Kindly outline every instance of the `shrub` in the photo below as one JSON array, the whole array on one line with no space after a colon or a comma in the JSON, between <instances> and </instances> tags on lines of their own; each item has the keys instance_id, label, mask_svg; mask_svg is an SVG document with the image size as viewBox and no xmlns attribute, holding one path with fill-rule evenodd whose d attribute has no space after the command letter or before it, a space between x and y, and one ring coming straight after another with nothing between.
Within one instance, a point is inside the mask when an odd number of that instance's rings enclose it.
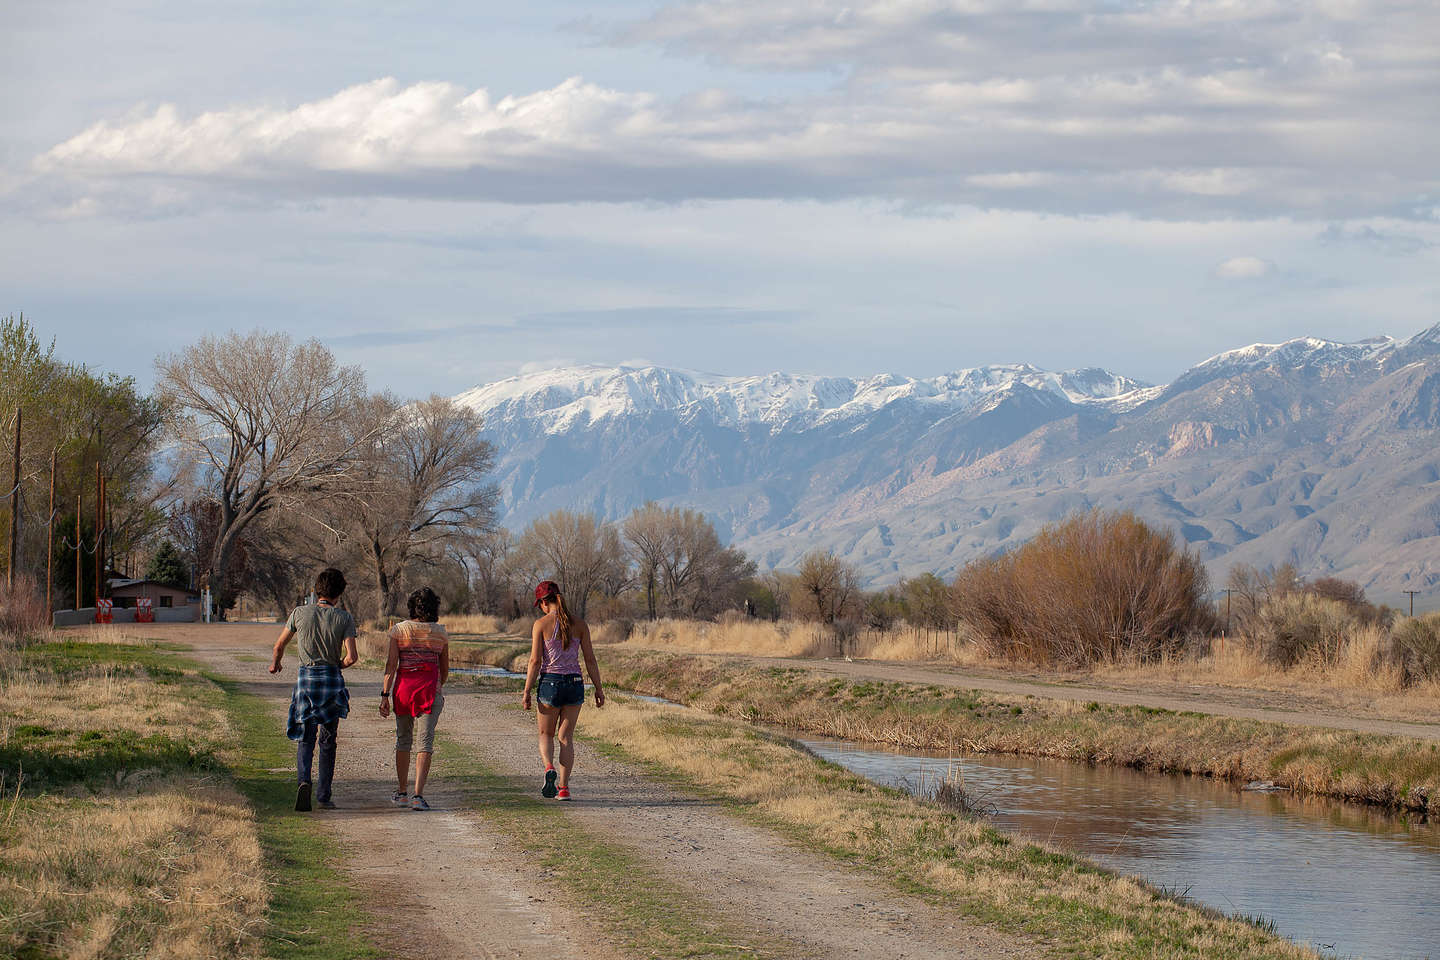
<instances>
[{"instance_id":1,"label":"shrub","mask_svg":"<svg viewBox=\"0 0 1440 960\"><path fill-rule=\"evenodd\" d=\"M1291 667L1306 659L1317 659L1327 664L1334 663L1343 645L1359 631L1360 619L1341 601L1323 598L1309 591L1283 594L1265 602L1245 626L1244 637L1264 660L1284 668Z\"/></svg>"},{"instance_id":2,"label":"shrub","mask_svg":"<svg viewBox=\"0 0 1440 960\"><path fill-rule=\"evenodd\" d=\"M627 619L611 619L591 626L591 641L598 644L607 644L622 643L628 639L633 629L633 623Z\"/></svg>"},{"instance_id":3,"label":"shrub","mask_svg":"<svg viewBox=\"0 0 1440 960\"><path fill-rule=\"evenodd\" d=\"M951 590L956 614L984 637L994 653L1039 663L1056 662L1074 666L1131 659L1151 660L1180 652L1192 638L1214 629L1214 612L1207 600L1208 578L1200 559L1177 545L1173 533L1154 530L1132 514L1095 511L1049 527L1016 551L969 564L960 574Z\"/></svg>"},{"instance_id":4,"label":"shrub","mask_svg":"<svg viewBox=\"0 0 1440 960\"><path fill-rule=\"evenodd\" d=\"M0 642L15 644L22 643L51 626L51 616L34 581L27 576L16 576L13 587L0 583Z\"/></svg>"},{"instance_id":5,"label":"shrub","mask_svg":"<svg viewBox=\"0 0 1440 960\"><path fill-rule=\"evenodd\" d=\"M1433 613L1413 618L1402 618L1393 628L1391 634L1391 657L1401 669L1407 683L1431 680L1440 680L1440 613Z\"/></svg>"}]
</instances>

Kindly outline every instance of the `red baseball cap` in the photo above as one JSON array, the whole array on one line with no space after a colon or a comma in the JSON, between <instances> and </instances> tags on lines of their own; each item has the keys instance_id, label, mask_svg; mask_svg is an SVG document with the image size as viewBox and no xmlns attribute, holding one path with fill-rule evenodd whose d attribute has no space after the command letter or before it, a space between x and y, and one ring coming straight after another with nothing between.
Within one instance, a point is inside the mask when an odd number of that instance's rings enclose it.
<instances>
[{"instance_id":1,"label":"red baseball cap","mask_svg":"<svg viewBox=\"0 0 1440 960\"><path fill-rule=\"evenodd\" d=\"M552 598L560 594L560 589L558 584L553 581L546 580L540 582L535 589L535 597L534 606L538 607L542 600Z\"/></svg>"}]
</instances>

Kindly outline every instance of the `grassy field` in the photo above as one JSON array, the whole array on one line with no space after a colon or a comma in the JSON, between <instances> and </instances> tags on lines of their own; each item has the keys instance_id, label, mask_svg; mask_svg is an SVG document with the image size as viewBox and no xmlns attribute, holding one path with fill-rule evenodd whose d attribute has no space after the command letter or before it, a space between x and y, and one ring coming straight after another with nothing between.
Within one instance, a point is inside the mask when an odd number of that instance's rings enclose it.
<instances>
[{"instance_id":1,"label":"grassy field","mask_svg":"<svg viewBox=\"0 0 1440 960\"><path fill-rule=\"evenodd\" d=\"M860 865L908 893L921 895L963 915L1047 943L1056 956L1118 960L1165 957L1247 960L1314 957L1312 952L1275 935L1266 926L1232 918L1173 899L1134 879L1112 875L1080 859L1005 834L968 817L879 786L803 752L742 722L631 702L588 714L581 731L611 754L640 764L653 774L725 802L741 815L841 860Z\"/></svg>"},{"instance_id":2,"label":"grassy field","mask_svg":"<svg viewBox=\"0 0 1440 960\"><path fill-rule=\"evenodd\" d=\"M226 773L224 756L235 733L216 689L204 678L176 667L172 651L115 644L48 643L5 652L0 672L0 771L6 795L0 821L0 953L24 958L262 956L267 894L255 816Z\"/></svg>"},{"instance_id":3,"label":"grassy field","mask_svg":"<svg viewBox=\"0 0 1440 960\"><path fill-rule=\"evenodd\" d=\"M208 677L173 647L142 643L66 641L0 650L0 776L5 798L0 804L0 954L22 958L298 957L325 960L379 955L351 931L357 908L331 865L334 851L293 813L293 775L270 771L294 761L279 724L257 701Z\"/></svg>"},{"instance_id":4,"label":"grassy field","mask_svg":"<svg viewBox=\"0 0 1440 960\"><path fill-rule=\"evenodd\" d=\"M997 752L1123 765L1147 770L1201 774L1237 781L1268 780L1300 792L1425 812L1440 794L1440 745L1413 739L1293 726L1147 708L995 694L925 685L819 676L801 669L759 667L657 652L633 652L607 648L602 659L607 683L676 700L718 714L825 736L911 747L978 753Z\"/></svg>"}]
</instances>

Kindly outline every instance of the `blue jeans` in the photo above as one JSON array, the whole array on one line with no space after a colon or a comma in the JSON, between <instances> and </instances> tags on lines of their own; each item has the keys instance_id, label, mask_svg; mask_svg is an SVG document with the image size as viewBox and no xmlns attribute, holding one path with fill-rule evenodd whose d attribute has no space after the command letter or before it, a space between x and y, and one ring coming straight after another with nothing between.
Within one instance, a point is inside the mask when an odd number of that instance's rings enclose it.
<instances>
[{"instance_id":1,"label":"blue jeans","mask_svg":"<svg viewBox=\"0 0 1440 960\"><path fill-rule=\"evenodd\" d=\"M297 743L297 761L298 783L310 782L312 765L318 738L319 752L315 799L320 803L331 800L331 791L335 762L339 719L322 724L312 720L305 723L302 739Z\"/></svg>"}]
</instances>

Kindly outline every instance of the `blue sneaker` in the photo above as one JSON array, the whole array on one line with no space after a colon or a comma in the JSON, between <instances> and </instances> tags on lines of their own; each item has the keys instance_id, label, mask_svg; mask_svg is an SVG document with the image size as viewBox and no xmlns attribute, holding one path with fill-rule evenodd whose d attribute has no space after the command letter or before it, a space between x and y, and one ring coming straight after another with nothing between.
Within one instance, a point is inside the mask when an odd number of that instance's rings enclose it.
<instances>
[{"instance_id":1,"label":"blue sneaker","mask_svg":"<svg viewBox=\"0 0 1440 960\"><path fill-rule=\"evenodd\" d=\"M421 795L417 794L411 798L410 807L411 811L418 811L423 812L431 809L427 801Z\"/></svg>"}]
</instances>

